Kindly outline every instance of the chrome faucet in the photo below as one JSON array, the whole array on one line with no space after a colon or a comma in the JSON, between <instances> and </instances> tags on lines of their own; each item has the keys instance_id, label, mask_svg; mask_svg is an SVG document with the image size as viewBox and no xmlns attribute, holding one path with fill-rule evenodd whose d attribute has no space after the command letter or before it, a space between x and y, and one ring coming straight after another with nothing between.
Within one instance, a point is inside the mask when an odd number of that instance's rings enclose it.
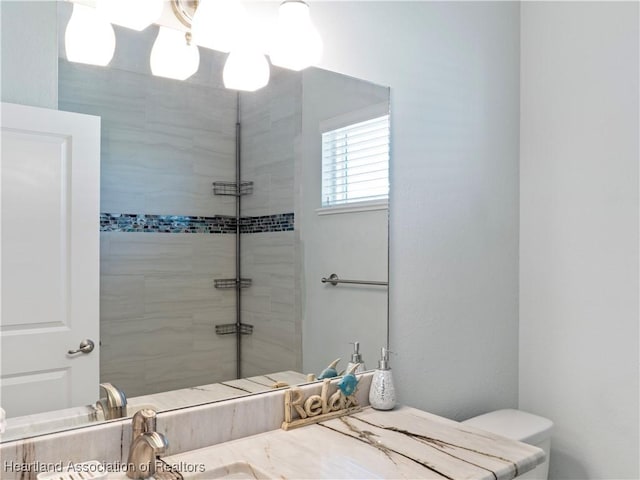
<instances>
[{"instance_id":1,"label":"chrome faucet","mask_svg":"<svg viewBox=\"0 0 640 480\"><path fill-rule=\"evenodd\" d=\"M125 417L127 413L127 398L123 391L119 389L110 383L100 383L100 389L105 391L106 397L100 398L96 404L97 409L102 410L104 414L105 420L120 418Z\"/></svg>"},{"instance_id":2,"label":"chrome faucet","mask_svg":"<svg viewBox=\"0 0 640 480\"><path fill-rule=\"evenodd\" d=\"M132 423L132 438L127 465L127 477L134 479L142 479L150 477L156 474L156 455L162 454L168 447L168 442L165 436L156 431L156 412L151 409L142 409L133 416Z\"/></svg>"}]
</instances>

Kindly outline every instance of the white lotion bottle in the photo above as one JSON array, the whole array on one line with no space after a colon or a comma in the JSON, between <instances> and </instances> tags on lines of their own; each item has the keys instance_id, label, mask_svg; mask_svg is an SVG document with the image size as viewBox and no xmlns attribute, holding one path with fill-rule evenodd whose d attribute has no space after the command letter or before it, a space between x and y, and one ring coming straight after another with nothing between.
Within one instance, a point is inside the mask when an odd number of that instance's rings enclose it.
<instances>
[{"instance_id":1,"label":"white lotion bottle","mask_svg":"<svg viewBox=\"0 0 640 480\"><path fill-rule=\"evenodd\" d=\"M356 364L359 364L355 371L353 373L357 374L366 371L366 367L359 351L359 343L360 342L356 341L351 343L354 347L354 351L351 357L351 359L346 368L346 372L349 372L352 367Z\"/></svg>"},{"instance_id":2,"label":"white lotion bottle","mask_svg":"<svg viewBox=\"0 0 640 480\"><path fill-rule=\"evenodd\" d=\"M389 350L383 347L381 351L381 359L378 368L374 373L369 393L369 403L374 409L381 410L392 410L396 404L395 388L393 382L392 372L389 363Z\"/></svg>"}]
</instances>

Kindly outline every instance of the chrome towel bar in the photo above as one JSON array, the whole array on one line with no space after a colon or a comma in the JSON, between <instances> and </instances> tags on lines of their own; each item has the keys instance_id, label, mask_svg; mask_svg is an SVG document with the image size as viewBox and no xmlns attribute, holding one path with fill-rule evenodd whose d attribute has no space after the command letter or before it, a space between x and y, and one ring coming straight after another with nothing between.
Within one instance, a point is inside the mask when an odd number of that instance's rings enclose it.
<instances>
[{"instance_id":1,"label":"chrome towel bar","mask_svg":"<svg viewBox=\"0 0 640 480\"><path fill-rule=\"evenodd\" d=\"M323 283L330 283L335 286L340 283L351 284L376 285L377 286L388 286L388 282L376 281L354 280L348 280L340 279L334 272L327 278L322 278L321 281Z\"/></svg>"}]
</instances>

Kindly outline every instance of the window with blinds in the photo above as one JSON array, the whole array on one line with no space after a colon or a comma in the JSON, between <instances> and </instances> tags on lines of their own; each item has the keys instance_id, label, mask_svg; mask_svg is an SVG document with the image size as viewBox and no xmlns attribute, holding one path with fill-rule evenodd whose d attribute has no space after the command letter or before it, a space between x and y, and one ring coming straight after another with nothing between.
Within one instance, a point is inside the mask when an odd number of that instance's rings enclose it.
<instances>
[{"instance_id":1,"label":"window with blinds","mask_svg":"<svg viewBox=\"0 0 640 480\"><path fill-rule=\"evenodd\" d=\"M322 133L322 207L338 206L354 203L388 199L389 185L389 161L390 135L389 114Z\"/></svg>"}]
</instances>

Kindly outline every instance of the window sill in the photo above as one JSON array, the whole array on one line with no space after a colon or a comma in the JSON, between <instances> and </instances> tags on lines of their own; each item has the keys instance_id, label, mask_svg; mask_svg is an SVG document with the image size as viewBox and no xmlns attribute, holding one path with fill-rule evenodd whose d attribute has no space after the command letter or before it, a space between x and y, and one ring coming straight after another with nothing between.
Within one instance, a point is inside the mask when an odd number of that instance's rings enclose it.
<instances>
[{"instance_id":1,"label":"window sill","mask_svg":"<svg viewBox=\"0 0 640 480\"><path fill-rule=\"evenodd\" d=\"M382 210L388 210L388 200L378 200L362 202L356 202L348 204L326 207L322 207L315 210L318 215L328 215L348 213Z\"/></svg>"}]
</instances>

